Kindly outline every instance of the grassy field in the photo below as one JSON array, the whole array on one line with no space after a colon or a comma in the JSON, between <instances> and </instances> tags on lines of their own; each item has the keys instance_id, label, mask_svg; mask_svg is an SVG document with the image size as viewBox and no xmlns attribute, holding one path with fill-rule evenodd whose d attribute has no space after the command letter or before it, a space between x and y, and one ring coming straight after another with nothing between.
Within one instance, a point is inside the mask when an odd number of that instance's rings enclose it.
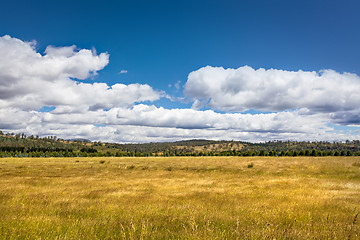
<instances>
[{"instance_id":1,"label":"grassy field","mask_svg":"<svg viewBox=\"0 0 360 240\"><path fill-rule=\"evenodd\" d=\"M183 157L155 158L0 158L0 239L360 239L360 216L355 215L360 212L360 157L273 157Z\"/></svg>"}]
</instances>

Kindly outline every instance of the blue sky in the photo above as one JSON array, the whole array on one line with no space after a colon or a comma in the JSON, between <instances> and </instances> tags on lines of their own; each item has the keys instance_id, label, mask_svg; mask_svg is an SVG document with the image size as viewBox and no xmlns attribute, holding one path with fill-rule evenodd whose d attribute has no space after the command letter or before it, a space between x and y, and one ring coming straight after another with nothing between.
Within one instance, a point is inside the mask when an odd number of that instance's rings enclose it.
<instances>
[{"instance_id":1,"label":"blue sky","mask_svg":"<svg viewBox=\"0 0 360 240\"><path fill-rule=\"evenodd\" d=\"M199 115L208 110L223 114L252 113L284 113L302 109L310 109L311 114L332 114L338 116L351 116L352 120L358 118L357 106L353 106L350 98L341 106L334 112L326 105L327 111L314 111L315 107L305 103L298 97L299 103L287 108L279 106L274 107L247 103L239 106L219 100L215 102L216 96L210 95L199 97L202 93L182 88L187 82L191 85L188 78L189 74L207 66L235 69L246 66L256 70L260 68L290 71L318 72L324 69L330 69L341 75L345 72L359 75L360 37L359 27L360 19L360 3L355 1L182 1L19 1L14 0L0 3L0 36L8 35L24 42L36 41L35 51L43 55L48 46L60 47L76 45L78 49L96 49L97 54L109 53L109 62L102 68L93 69L97 74L80 80L72 76L68 78L85 83L105 82L109 86L119 83L127 85L132 84L146 84L161 95L156 99L136 101L129 108L142 104L170 110L178 108L200 111ZM178 133L167 138L153 138L161 141L197 137L202 137L201 133L195 136ZM318 116L325 125L338 124L346 128L346 120L325 120L333 117ZM259 141L277 138L277 135L248 137L242 129L246 140ZM7 126L5 130L35 132L37 128ZM232 138L237 136L218 134L204 134L204 138ZM279 136L279 138L307 139L305 135L297 136ZM114 129L100 139L105 139L118 130L114 123ZM110 137L110 141L131 141L133 140ZM61 133L50 129L40 134L57 134ZM347 108L347 104L351 105L351 113L340 112ZM348 136L333 136L334 140L340 140ZM198 107L193 103L197 100L204 102ZM339 127L327 131L336 133ZM316 107L324 109L326 104ZM147 134L144 141L151 139ZM178 130L178 125L170 127ZM217 82L216 78L207 81ZM128 72L120 74L123 69ZM132 128L139 125L130 124ZM317 140L315 135L310 139ZM200 83L195 79L192 83ZM43 126L45 121L39 120Z\"/></svg>"}]
</instances>

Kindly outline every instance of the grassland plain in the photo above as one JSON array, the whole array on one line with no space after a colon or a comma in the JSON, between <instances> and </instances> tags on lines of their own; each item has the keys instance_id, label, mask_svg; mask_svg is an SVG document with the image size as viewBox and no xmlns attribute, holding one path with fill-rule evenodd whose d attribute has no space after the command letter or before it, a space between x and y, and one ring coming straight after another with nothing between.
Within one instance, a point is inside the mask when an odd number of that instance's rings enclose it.
<instances>
[{"instance_id":1,"label":"grassland plain","mask_svg":"<svg viewBox=\"0 0 360 240\"><path fill-rule=\"evenodd\" d=\"M147 158L0 158L0 239L360 239L360 234L360 199L360 157L168 157Z\"/></svg>"}]
</instances>

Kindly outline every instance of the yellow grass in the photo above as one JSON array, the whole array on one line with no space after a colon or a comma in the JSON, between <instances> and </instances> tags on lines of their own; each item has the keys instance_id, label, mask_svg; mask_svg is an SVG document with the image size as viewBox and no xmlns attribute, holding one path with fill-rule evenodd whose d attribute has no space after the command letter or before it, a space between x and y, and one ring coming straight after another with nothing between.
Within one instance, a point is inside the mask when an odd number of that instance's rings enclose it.
<instances>
[{"instance_id":1,"label":"yellow grass","mask_svg":"<svg viewBox=\"0 0 360 240\"><path fill-rule=\"evenodd\" d=\"M0 239L360 239L360 217L355 217L360 210L360 163L360 157L288 157L193 157L147 158L0 158ZM253 168L247 167L253 162Z\"/></svg>"}]
</instances>

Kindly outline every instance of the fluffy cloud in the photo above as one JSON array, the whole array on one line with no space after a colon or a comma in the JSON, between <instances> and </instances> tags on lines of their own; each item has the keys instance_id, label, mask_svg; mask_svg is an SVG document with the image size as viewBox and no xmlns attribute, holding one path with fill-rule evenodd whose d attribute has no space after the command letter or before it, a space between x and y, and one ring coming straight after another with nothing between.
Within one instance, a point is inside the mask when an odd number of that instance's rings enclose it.
<instances>
[{"instance_id":1,"label":"fluffy cloud","mask_svg":"<svg viewBox=\"0 0 360 240\"><path fill-rule=\"evenodd\" d=\"M161 107L142 105L137 105L130 109L121 109L117 110L117 119L122 119L121 124L160 127L191 129L229 130L247 132L272 132L276 133L283 132L309 132L324 125L318 116L309 116L301 115L299 111L293 112L283 112L267 114L258 114L224 113L217 113L211 110L204 111L200 111L192 109L165 109Z\"/></svg>"},{"instance_id":2,"label":"fluffy cloud","mask_svg":"<svg viewBox=\"0 0 360 240\"><path fill-rule=\"evenodd\" d=\"M333 128L328 126L328 114L304 115L302 111L272 113L255 115L236 113L221 114L211 110L201 111L190 109L169 109L141 104L130 108L113 108L108 111L101 110L79 113L58 113L54 111L46 113L34 111L12 110L0 110L0 129L8 131L25 132L29 134L50 135L56 135L63 138L76 138L81 137L96 140L120 142L131 142L170 141L199 138L226 140L234 139L248 141L281 140L337 140L356 139L360 137L358 132L350 134L336 132Z\"/></svg>"},{"instance_id":3,"label":"fluffy cloud","mask_svg":"<svg viewBox=\"0 0 360 240\"><path fill-rule=\"evenodd\" d=\"M105 53L97 54L94 50L78 49L74 46L64 47L48 46L43 54L36 52L36 42L27 42L8 36L0 37L0 129L6 132L22 132L35 135L55 135L62 138L85 138L93 140L120 142L141 142L172 141L199 138L206 139L255 141L276 140L335 140L360 139L356 126L348 131L337 130L334 124L345 124L358 125L360 121L360 95L357 90L360 89L360 78L356 75L346 73L342 74L329 70L319 72L293 72L277 70L255 70L249 67L244 67L237 69L229 69L206 67L190 73L184 89L185 95L193 100L193 109L169 109L144 104L164 97L176 101L165 93L156 91L146 84L115 84L111 86L101 82L87 83L80 81L93 77L109 63L109 54ZM263 111L273 111L273 113L253 114L238 113L250 109L255 109ZM55 106L54 110L47 112L38 111L44 106ZM212 109L204 111L197 109L204 106ZM173 86L178 90L180 81ZM222 109L225 113L215 112Z\"/></svg>"},{"instance_id":4,"label":"fluffy cloud","mask_svg":"<svg viewBox=\"0 0 360 240\"><path fill-rule=\"evenodd\" d=\"M82 80L97 74L97 72L105 67L109 61L109 56L106 52L98 55L92 50L83 49L77 50L75 46L65 47L56 47L50 46L46 48L44 56L36 52L35 43L31 42L24 42L18 39L8 36L0 37L0 108L16 108L30 110L40 109L43 105L60 107L62 111L67 110L71 112L81 109L84 111L92 111L101 108L106 108L130 106L137 102L152 101L159 99L162 93L154 91L149 85L133 84L128 85L120 84L109 86L105 83L80 83L72 79Z\"/></svg>"},{"instance_id":5,"label":"fluffy cloud","mask_svg":"<svg viewBox=\"0 0 360 240\"><path fill-rule=\"evenodd\" d=\"M309 109L311 113L325 112L326 113L355 110L360 108L360 77L354 74L346 73L341 74L331 70L326 70L319 72L313 72L299 71L295 72L272 69L266 70L261 68L257 70L247 66L236 69L225 69L221 67L213 67L207 66L189 74L185 87L184 93L194 101L193 107L198 109L205 106L218 110L240 112L252 109L263 111L283 111L304 108ZM356 122L360 123L359 117Z\"/></svg>"}]
</instances>

